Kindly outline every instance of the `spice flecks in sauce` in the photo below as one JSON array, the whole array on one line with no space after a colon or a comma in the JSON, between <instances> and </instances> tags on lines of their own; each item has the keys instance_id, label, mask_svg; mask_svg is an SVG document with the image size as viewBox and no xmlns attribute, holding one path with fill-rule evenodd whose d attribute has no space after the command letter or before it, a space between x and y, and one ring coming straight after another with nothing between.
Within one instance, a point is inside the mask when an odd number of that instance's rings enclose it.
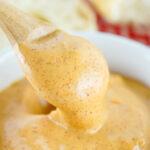
<instances>
[{"instance_id":1,"label":"spice flecks in sauce","mask_svg":"<svg viewBox=\"0 0 150 150\"><path fill-rule=\"evenodd\" d=\"M32 113L25 108L28 107L24 105L25 97L29 94L27 89L31 88L28 82L23 80L16 83L10 87L0 93L0 99L1 103L0 108L0 146L2 150L13 150L11 149L19 150L23 149L28 150L45 150L48 146L48 148L53 150L57 150L61 148L72 150L81 150L85 149L90 150L102 149L109 150L134 150L136 149L149 150L150 125L149 121L150 115L150 109L147 104L150 99L150 90L142 85L136 82L131 80L125 79L118 75L111 75L109 88L105 98L108 102L108 117L103 127L96 133L91 135L76 129L61 126L60 124L64 125L64 121L56 110L51 109L49 114L44 114ZM35 93L30 91L31 100ZM137 91L140 90L141 92Z\"/></svg>"}]
</instances>

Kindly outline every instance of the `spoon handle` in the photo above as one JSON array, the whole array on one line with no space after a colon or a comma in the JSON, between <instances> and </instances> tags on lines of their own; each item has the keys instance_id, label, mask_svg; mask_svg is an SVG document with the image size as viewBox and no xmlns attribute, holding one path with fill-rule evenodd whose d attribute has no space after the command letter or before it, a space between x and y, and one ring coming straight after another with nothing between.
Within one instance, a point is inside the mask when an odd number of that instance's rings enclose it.
<instances>
[{"instance_id":1,"label":"spoon handle","mask_svg":"<svg viewBox=\"0 0 150 150\"><path fill-rule=\"evenodd\" d=\"M6 33L6 34L10 40L10 41L14 41L14 40L18 43L22 42L28 39L29 40L34 40L51 33L52 32L53 32L57 29L53 25L47 24L39 21L29 15L28 15L24 13L7 2L3 1L5 0L0 0L0 25L2 28Z\"/></svg>"}]
</instances>

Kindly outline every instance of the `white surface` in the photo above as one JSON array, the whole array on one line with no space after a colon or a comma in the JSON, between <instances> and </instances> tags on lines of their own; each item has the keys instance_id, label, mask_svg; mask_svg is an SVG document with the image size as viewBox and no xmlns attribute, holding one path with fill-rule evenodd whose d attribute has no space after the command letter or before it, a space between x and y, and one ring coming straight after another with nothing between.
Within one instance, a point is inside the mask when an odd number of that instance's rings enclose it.
<instances>
[{"instance_id":1,"label":"white surface","mask_svg":"<svg viewBox=\"0 0 150 150\"><path fill-rule=\"evenodd\" d=\"M137 79L146 84L150 87L150 48L136 42L129 40L128 39L116 36L110 34L94 32L81 32L79 33L74 33L74 34L82 36L88 39L92 42L99 48L100 48L107 60L110 68L113 71L121 73L127 76ZM9 50L10 51L4 52L2 53L0 57L0 89L4 88L16 80L17 80L23 77L23 74L19 65L18 66L18 61L13 51Z\"/></svg>"}]
</instances>

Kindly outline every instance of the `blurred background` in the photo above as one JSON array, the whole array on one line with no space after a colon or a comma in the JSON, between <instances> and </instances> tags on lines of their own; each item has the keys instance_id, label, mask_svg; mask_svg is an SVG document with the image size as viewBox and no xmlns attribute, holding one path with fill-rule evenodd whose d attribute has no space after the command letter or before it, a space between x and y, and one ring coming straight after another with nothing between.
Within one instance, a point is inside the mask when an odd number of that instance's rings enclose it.
<instances>
[{"instance_id":1,"label":"blurred background","mask_svg":"<svg viewBox=\"0 0 150 150\"><path fill-rule=\"evenodd\" d=\"M62 29L66 31L94 31L107 32L133 39L142 43L146 45L150 46L150 0L5 0L12 3L22 10L43 21L51 23L52 22ZM9 44L5 35L0 28L0 49L4 49Z\"/></svg>"}]
</instances>

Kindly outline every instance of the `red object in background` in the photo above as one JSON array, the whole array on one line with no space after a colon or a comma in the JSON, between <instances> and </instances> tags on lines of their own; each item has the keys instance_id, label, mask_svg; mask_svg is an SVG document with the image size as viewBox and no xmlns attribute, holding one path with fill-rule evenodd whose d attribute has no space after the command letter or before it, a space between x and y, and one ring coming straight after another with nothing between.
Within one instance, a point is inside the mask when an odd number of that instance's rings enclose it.
<instances>
[{"instance_id":1,"label":"red object in background","mask_svg":"<svg viewBox=\"0 0 150 150\"><path fill-rule=\"evenodd\" d=\"M99 14L95 14L97 15L97 19L98 27L99 31L103 32L107 32L123 36L133 39L149 46L150 46L150 26L148 27L149 26L139 25L135 25L131 24L127 25L116 24L112 24L103 19Z\"/></svg>"},{"instance_id":2,"label":"red object in background","mask_svg":"<svg viewBox=\"0 0 150 150\"><path fill-rule=\"evenodd\" d=\"M115 34L129 38L140 42L146 45L150 46L150 26L139 25L127 24L112 24L104 19L103 17L98 14L92 5L89 1L90 0L85 0L91 7L94 11L97 17L97 22L99 31L103 32L107 32Z\"/></svg>"}]
</instances>

